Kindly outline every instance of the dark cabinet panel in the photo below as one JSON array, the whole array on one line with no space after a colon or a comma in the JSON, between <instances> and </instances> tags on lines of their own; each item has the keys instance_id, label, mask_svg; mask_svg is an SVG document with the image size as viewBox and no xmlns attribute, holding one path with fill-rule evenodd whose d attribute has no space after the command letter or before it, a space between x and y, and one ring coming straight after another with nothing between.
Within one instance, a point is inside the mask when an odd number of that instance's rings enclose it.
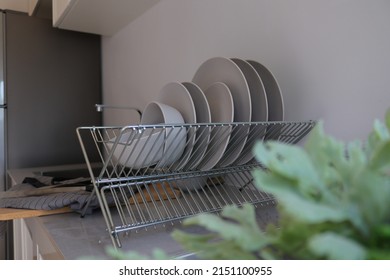
<instances>
[{"instance_id":1,"label":"dark cabinet panel","mask_svg":"<svg viewBox=\"0 0 390 280\"><path fill-rule=\"evenodd\" d=\"M62 30L53 28L50 20L33 17L19 13L7 12L5 17L6 67L7 126L8 168L18 168L84 162L76 134L76 128L82 125L101 125L101 115L94 109L94 104L101 103L101 51L100 36L96 35Z\"/></svg>"}]
</instances>

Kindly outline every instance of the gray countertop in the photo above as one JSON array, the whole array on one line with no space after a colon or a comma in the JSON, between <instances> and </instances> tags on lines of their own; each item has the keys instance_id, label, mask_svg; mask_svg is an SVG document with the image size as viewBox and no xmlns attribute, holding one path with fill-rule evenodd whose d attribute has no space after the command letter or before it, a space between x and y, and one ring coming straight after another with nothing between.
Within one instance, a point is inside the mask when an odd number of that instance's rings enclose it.
<instances>
[{"instance_id":1,"label":"gray countertop","mask_svg":"<svg viewBox=\"0 0 390 280\"><path fill-rule=\"evenodd\" d=\"M73 213L59 214L28 219L34 219L35 224L39 224L47 234L47 240L51 241L56 249L58 258L69 259L80 259L85 258L104 259L109 258L106 253L106 248L113 245L102 214L99 209L81 219L78 213ZM132 231L121 233L120 239L122 244L122 250L127 251L135 251L144 255L150 255L154 249L159 248L163 250L169 255L173 257L182 257L193 258L184 251L182 246L172 239L171 232L175 229L181 229L192 232L206 232L201 228L191 227L193 228L183 227L179 220L173 224L171 222L147 228L142 228L137 231ZM85 167L85 165L66 165L58 166L9 170L8 174L13 184L19 183L26 177L35 175L42 171L51 171L72 169ZM277 213L275 207L271 205L257 208L257 216L260 224L266 224L277 219Z\"/></svg>"},{"instance_id":2,"label":"gray countertop","mask_svg":"<svg viewBox=\"0 0 390 280\"><path fill-rule=\"evenodd\" d=\"M58 214L33 218L35 223L43 227L48 236L48 238L59 251L57 255L67 259L94 258L100 259L108 257L106 253L106 248L113 245L103 217L100 211L96 210L91 214L81 218L80 214L74 213ZM170 234L174 228L178 228L182 227L179 221L174 225L170 223L149 228L142 229L125 233L120 237L122 244L122 249L126 251L132 250L145 255L150 255L153 250L157 248L162 249L170 255L174 257L179 257L187 254L178 243L173 240ZM81 163L80 165L68 165L30 168L9 170L8 175L12 184L18 184L22 182L25 177L32 177L44 171L58 171L75 169L86 167Z\"/></svg>"},{"instance_id":3,"label":"gray countertop","mask_svg":"<svg viewBox=\"0 0 390 280\"><path fill-rule=\"evenodd\" d=\"M42 223L60 250L65 259L95 258L99 259L103 258L107 258L106 251L107 247L113 246L110 236L106 229L105 222L101 214L98 212L91 215L87 215L82 219L78 213L72 213L39 217ZM134 251L149 256L154 249L159 248L174 257L179 257L187 254L179 244L172 239L170 233L175 228L181 228L180 224L173 225L169 224L146 229L142 229L137 232L130 232L121 234L122 250L127 251Z\"/></svg>"}]
</instances>

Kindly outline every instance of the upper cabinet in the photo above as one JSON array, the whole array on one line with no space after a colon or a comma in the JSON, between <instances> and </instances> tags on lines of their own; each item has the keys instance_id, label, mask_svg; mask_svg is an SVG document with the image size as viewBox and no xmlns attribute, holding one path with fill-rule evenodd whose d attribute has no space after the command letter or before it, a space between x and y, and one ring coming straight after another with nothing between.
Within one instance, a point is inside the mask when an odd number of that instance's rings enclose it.
<instances>
[{"instance_id":1,"label":"upper cabinet","mask_svg":"<svg viewBox=\"0 0 390 280\"><path fill-rule=\"evenodd\" d=\"M39 0L28 0L28 13L30 16L34 14L35 11L38 6L39 2Z\"/></svg>"},{"instance_id":2,"label":"upper cabinet","mask_svg":"<svg viewBox=\"0 0 390 280\"><path fill-rule=\"evenodd\" d=\"M77 1L65 0L53 0L52 4L53 8L52 7L53 13L52 17L53 21L53 26L57 26L59 22L59 20L63 18L66 14L73 4L71 4Z\"/></svg>"},{"instance_id":3,"label":"upper cabinet","mask_svg":"<svg viewBox=\"0 0 390 280\"><path fill-rule=\"evenodd\" d=\"M36 4L34 0L0 0L0 10L9 10L27 13L28 13L35 8L34 7ZM31 10L30 8L31 5Z\"/></svg>"},{"instance_id":4,"label":"upper cabinet","mask_svg":"<svg viewBox=\"0 0 390 280\"><path fill-rule=\"evenodd\" d=\"M97 34L102 35L109 36L113 35L160 0L101 0L53 0L53 26L64 29Z\"/></svg>"},{"instance_id":5,"label":"upper cabinet","mask_svg":"<svg viewBox=\"0 0 390 280\"><path fill-rule=\"evenodd\" d=\"M38 2L43 0L0 0L0 10L9 10L27 13L32 16L35 10L38 5Z\"/></svg>"}]
</instances>

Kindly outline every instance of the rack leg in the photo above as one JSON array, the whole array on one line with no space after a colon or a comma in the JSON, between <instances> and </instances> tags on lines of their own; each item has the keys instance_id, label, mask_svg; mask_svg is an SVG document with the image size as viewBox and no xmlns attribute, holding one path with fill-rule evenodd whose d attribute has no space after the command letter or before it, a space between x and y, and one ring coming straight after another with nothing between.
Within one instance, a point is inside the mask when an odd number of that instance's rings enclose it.
<instances>
[{"instance_id":1,"label":"rack leg","mask_svg":"<svg viewBox=\"0 0 390 280\"><path fill-rule=\"evenodd\" d=\"M122 245L119 238L118 233L114 232L110 235L112 236L113 244L115 244L115 248L121 248L122 246Z\"/></svg>"},{"instance_id":2,"label":"rack leg","mask_svg":"<svg viewBox=\"0 0 390 280\"><path fill-rule=\"evenodd\" d=\"M93 197L95 194L95 189L93 189L89 197L88 198L86 205L84 206L80 216L82 218L84 218L87 210L91 202Z\"/></svg>"}]
</instances>

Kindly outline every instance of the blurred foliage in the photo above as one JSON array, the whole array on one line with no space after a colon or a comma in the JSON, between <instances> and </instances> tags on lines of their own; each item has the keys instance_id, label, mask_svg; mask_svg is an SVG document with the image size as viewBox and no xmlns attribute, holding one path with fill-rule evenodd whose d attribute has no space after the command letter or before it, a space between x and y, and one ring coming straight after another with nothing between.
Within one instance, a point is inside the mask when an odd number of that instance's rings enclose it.
<instances>
[{"instance_id":1,"label":"blurred foliage","mask_svg":"<svg viewBox=\"0 0 390 280\"><path fill-rule=\"evenodd\" d=\"M264 168L256 170L253 174L257 186L275 197L280 215L279 225L270 224L263 232L257 224L253 205L245 205L240 208L233 206L225 207L220 216L206 213L186 220L185 225L199 225L209 230L209 235L190 234L177 230L173 232L173 237L188 250L197 253L200 258L209 259L390 259L390 109L385 116L385 122L375 121L373 129L365 143L358 141L344 143L326 135L323 130L323 125L320 121L310 134L303 148L274 141L257 143L254 150L256 158Z\"/></svg>"},{"instance_id":2,"label":"blurred foliage","mask_svg":"<svg viewBox=\"0 0 390 280\"><path fill-rule=\"evenodd\" d=\"M256 220L254 205L246 204L241 207L228 206L223 209L219 216L207 213L186 219L183 224L200 226L207 229L208 234L191 234L177 229L171 234L187 251L196 253L201 259L385 259L390 259L390 109L386 114L384 123L376 120L366 142L354 141L347 144L324 134L323 125L320 121L310 134L304 147L280 143L276 141L260 142L256 144L254 151L256 158L263 167L255 171L253 175L257 186L275 197L280 217L277 225L269 224L265 230L261 230ZM166 259L170 257L160 250L155 250L151 256L144 256L134 252L125 253L111 249L107 252L115 259Z\"/></svg>"},{"instance_id":3,"label":"blurred foliage","mask_svg":"<svg viewBox=\"0 0 390 280\"><path fill-rule=\"evenodd\" d=\"M113 247L107 247L106 250L107 255L111 258L117 260L148 260L152 259L157 260L166 260L170 258L170 256L166 254L163 250L159 249L154 249L151 255L144 255L134 251L125 252L117 249Z\"/></svg>"}]
</instances>

